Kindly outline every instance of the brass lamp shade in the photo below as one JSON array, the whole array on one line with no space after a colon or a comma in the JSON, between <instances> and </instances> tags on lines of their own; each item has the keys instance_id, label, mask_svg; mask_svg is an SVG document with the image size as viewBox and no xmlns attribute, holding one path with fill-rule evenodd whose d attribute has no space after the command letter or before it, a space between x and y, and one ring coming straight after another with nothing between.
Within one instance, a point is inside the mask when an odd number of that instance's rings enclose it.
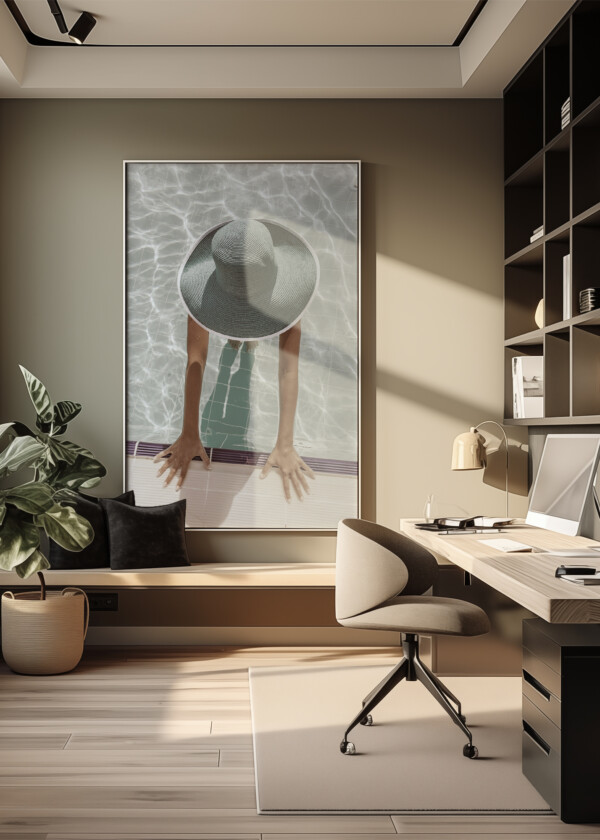
<instances>
[{"instance_id":1,"label":"brass lamp shade","mask_svg":"<svg viewBox=\"0 0 600 840\"><path fill-rule=\"evenodd\" d=\"M453 445L451 470L477 470L482 469L485 465L485 459L484 438L477 431L473 426L469 431L456 436Z\"/></svg>"}]
</instances>

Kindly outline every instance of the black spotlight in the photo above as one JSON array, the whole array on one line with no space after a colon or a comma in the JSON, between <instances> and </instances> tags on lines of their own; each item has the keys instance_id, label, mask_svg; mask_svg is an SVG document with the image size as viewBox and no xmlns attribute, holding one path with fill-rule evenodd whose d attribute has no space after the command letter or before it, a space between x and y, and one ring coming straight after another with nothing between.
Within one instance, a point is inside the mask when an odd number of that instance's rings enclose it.
<instances>
[{"instance_id":1,"label":"black spotlight","mask_svg":"<svg viewBox=\"0 0 600 840\"><path fill-rule=\"evenodd\" d=\"M94 16L88 12L84 11L70 30L68 34L71 40L80 45L82 45L96 24L96 20Z\"/></svg>"}]
</instances>

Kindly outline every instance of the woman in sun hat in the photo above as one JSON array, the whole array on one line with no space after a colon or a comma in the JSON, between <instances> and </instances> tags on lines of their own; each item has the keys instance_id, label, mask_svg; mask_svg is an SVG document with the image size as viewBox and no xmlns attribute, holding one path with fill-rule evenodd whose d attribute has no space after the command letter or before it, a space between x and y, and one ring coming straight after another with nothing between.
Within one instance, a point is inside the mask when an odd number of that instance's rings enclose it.
<instances>
[{"instance_id":1,"label":"woman in sun hat","mask_svg":"<svg viewBox=\"0 0 600 840\"><path fill-rule=\"evenodd\" d=\"M178 277L179 292L188 313L187 355L182 432L178 439L154 459L163 461L157 475L167 472L165 482L167 486L177 475L177 488L181 487L193 458L199 455L209 470L210 462L199 435L199 406L211 332L227 338L232 344L279 336L279 419L277 441L260 475L264 479L274 466L280 469L285 497L290 502L292 487L300 499L309 489L306 477L314 478L314 474L296 452L293 442L294 423L298 394L298 362L301 334L300 320L316 290L319 277L319 263L310 245L298 234L281 224L267 219L225 221L207 231L195 244L183 262Z\"/></svg>"}]
</instances>

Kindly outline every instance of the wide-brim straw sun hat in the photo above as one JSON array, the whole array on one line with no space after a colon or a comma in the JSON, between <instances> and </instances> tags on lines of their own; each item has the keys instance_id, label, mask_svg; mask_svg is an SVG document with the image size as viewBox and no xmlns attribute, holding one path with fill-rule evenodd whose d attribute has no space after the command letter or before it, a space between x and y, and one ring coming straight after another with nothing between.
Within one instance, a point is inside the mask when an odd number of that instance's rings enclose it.
<instances>
[{"instance_id":1,"label":"wide-brim straw sun hat","mask_svg":"<svg viewBox=\"0 0 600 840\"><path fill-rule=\"evenodd\" d=\"M250 341L277 335L285 331L299 321L315 293L319 278L319 263L314 251L302 236L280 223L265 219L223 221L202 235L183 261L178 278L179 291L187 311L194 320L209 331L231 339Z\"/></svg>"}]
</instances>

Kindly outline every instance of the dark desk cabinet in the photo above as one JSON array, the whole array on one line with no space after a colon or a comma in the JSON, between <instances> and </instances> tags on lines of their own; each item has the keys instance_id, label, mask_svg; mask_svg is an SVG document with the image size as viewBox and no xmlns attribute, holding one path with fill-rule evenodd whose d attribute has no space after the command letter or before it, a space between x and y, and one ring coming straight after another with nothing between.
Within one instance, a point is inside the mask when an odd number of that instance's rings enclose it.
<instances>
[{"instance_id":1,"label":"dark desk cabinet","mask_svg":"<svg viewBox=\"0 0 600 840\"><path fill-rule=\"evenodd\" d=\"M538 618L523 621L523 773L565 823L600 822L600 718L600 625L552 625Z\"/></svg>"}]
</instances>

